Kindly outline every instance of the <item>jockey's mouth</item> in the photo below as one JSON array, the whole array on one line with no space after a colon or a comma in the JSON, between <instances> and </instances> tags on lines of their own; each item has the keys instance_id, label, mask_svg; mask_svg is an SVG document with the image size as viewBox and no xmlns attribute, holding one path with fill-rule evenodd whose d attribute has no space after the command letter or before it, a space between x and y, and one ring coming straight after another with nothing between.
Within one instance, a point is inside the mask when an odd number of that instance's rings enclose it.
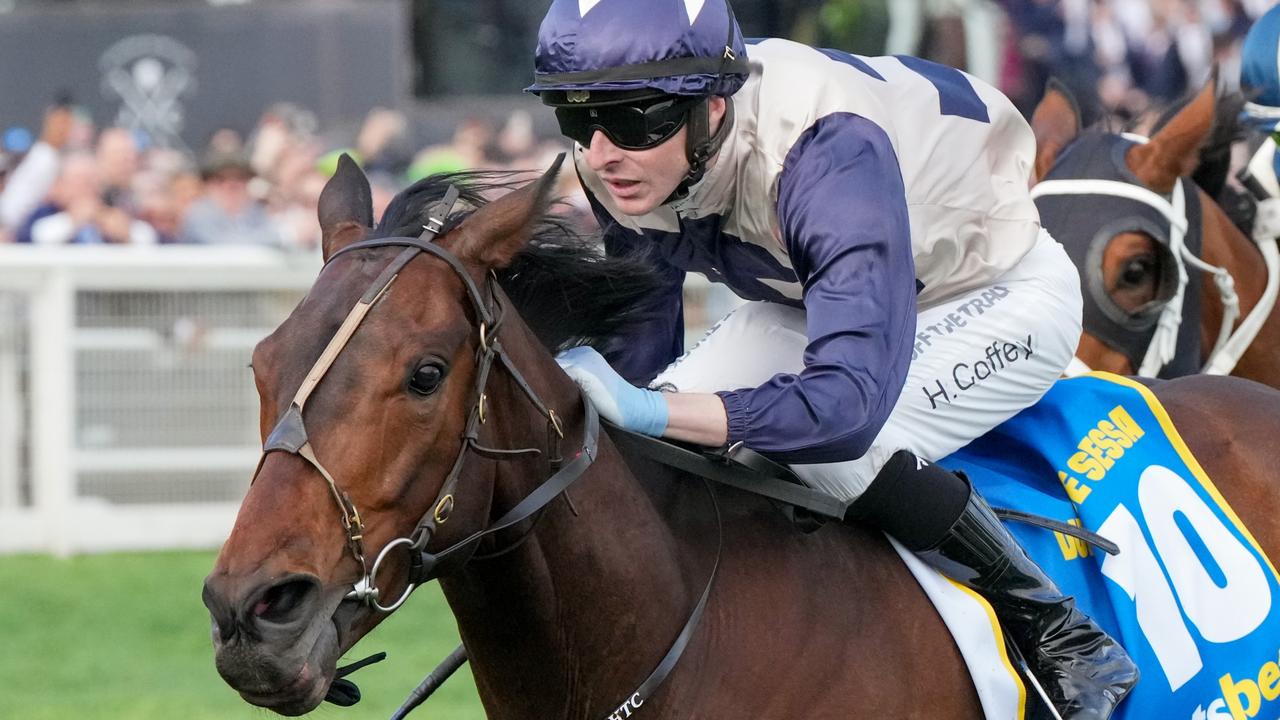
<instances>
[{"instance_id":1,"label":"jockey's mouth","mask_svg":"<svg viewBox=\"0 0 1280 720\"><path fill-rule=\"evenodd\" d=\"M641 181L637 180L618 178L609 178L607 177L602 179L606 184L612 188L620 188L631 187L640 183Z\"/></svg>"}]
</instances>

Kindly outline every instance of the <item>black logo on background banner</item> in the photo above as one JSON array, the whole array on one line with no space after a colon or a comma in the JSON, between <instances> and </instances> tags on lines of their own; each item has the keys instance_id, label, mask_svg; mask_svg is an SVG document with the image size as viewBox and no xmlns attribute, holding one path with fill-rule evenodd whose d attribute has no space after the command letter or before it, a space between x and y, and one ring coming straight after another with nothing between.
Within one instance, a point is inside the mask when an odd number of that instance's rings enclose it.
<instances>
[{"instance_id":1,"label":"black logo on background banner","mask_svg":"<svg viewBox=\"0 0 1280 720\"><path fill-rule=\"evenodd\" d=\"M166 36L147 34L128 37L117 42L105 51L99 61L102 93L109 99L117 99L121 102L113 123L118 126L146 132L152 141L160 146L188 150L180 136L185 124L183 98L195 92L196 55L177 40Z\"/></svg>"}]
</instances>

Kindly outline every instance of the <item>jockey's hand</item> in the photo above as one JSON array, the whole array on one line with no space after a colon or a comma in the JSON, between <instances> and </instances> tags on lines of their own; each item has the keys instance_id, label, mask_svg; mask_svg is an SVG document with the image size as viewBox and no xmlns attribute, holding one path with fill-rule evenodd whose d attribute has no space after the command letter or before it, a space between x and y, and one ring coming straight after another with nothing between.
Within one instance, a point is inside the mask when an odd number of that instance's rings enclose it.
<instances>
[{"instance_id":1,"label":"jockey's hand","mask_svg":"<svg viewBox=\"0 0 1280 720\"><path fill-rule=\"evenodd\" d=\"M620 376L596 350L589 347L581 346L567 350L556 357L557 361L564 370L580 387L604 418L626 429L652 436L661 436L668 426L668 404L662 393L634 386Z\"/></svg>"}]
</instances>

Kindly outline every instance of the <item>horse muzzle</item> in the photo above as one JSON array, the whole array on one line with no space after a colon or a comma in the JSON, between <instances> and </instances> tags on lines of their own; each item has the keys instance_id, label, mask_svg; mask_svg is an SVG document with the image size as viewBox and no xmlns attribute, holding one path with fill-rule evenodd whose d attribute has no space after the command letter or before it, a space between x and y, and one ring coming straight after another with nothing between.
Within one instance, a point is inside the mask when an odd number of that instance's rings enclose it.
<instances>
[{"instance_id":1,"label":"horse muzzle","mask_svg":"<svg viewBox=\"0 0 1280 720\"><path fill-rule=\"evenodd\" d=\"M340 634L335 614L345 595L345 589L340 587L324 589L317 577L297 573L274 582L257 583L235 582L227 576L215 574L206 580L203 599L210 612L216 667L223 679L249 703L290 717L310 712L323 700L335 674L336 663L342 651Z\"/></svg>"}]
</instances>

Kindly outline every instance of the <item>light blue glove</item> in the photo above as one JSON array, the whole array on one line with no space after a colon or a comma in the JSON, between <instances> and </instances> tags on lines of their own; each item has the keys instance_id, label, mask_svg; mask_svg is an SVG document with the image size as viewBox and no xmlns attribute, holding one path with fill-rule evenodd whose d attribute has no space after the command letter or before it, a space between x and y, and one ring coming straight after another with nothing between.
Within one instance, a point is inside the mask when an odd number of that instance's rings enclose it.
<instances>
[{"instance_id":1,"label":"light blue glove","mask_svg":"<svg viewBox=\"0 0 1280 720\"><path fill-rule=\"evenodd\" d=\"M668 424L668 409L667 402L660 392L636 387L619 375L595 349L583 345L568 350L557 356L556 360L565 371L580 387L604 418L626 429L652 436L661 436Z\"/></svg>"}]
</instances>

